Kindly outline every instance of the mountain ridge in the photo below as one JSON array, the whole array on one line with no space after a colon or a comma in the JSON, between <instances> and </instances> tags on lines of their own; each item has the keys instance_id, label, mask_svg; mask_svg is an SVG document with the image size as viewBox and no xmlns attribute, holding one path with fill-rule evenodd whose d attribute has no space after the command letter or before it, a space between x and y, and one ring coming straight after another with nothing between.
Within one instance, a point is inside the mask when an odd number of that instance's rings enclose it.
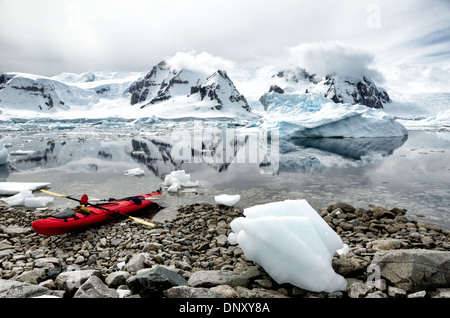
<instances>
[{"instance_id":1,"label":"mountain ridge","mask_svg":"<svg viewBox=\"0 0 450 318\"><path fill-rule=\"evenodd\" d=\"M168 116L172 118L178 114L183 118L194 117L242 117L255 118L246 96L242 95L225 70L217 70L211 74L207 74L187 68L176 69L163 59L148 72L91 71L80 74L72 73L63 73L50 77L21 73L8 73L0 74L0 112L27 110L38 114L69 113L76 110L81 112L96 111L100 113L111 110L118 114L135 113L137 117L154 116ZM309 73L304 69L297 67L276 72L267 80L267 91L260 96L259 101L267 110L268 94L319 94L336 103L361 104L371 108L382 108L391 99L385 90L380 88L368 77L352 78L336 74L329 75L322 77ZM160 109L153 107L160 104Z\"/></svg>"}]
</instances>

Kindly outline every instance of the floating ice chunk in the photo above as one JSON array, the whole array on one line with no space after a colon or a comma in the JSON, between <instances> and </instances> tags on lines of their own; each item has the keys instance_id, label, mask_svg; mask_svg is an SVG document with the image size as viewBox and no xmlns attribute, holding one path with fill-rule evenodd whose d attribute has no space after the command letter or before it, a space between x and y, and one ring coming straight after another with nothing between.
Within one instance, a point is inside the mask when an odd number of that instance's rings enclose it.
<instances>
[{"instance_id":1,"label":"floating ice chunk","mask_svg":"<svg viewBox=\"0 0 450 318\"><path fill-rule=\"evenodd\" d=\"M27 182L26 182L0 182L0 195L12 195L17 194L23 190L30 190L32 191L44 188L50 185L50 183Z\"/></svg>"},{"instance_id":2,"label":"floating ice chunk","mask_svg":"<svg viewBox=\"0 0 450 318\"><path fill-rule=\"evenodd\" d=\"M135 169L130 169L126 171L125 170L125 175L136 176L140 177L145 175L145 171L140 168L133 168Z\"/></svg>"},{"instance_id":3,"label":"floating ice chunk","mask_svg":"<svg viewBox=\"0 0 450 318\"><path fill-rule=\"evenodd\" d=\"M7 150L4 146L2 142L0 142L0 166L3 165L7 164L9 161L9 154Z\"/></svg>"},{"instance_id":4,"label":"floating ice chunk","mask_svg":"<svg viewBox=\"0 0 450 318\"><path fill-rule=\"evenodd\" d=\"M343 277L334 272L332 265L332 259L335 251L344 248L342 240L309 204L306 200L287 200L280 202L276 202L255 206L244 210L245 217L240 217L232 221L230 225L236 237L228 236L232 243L235 239L244 252L247 258L260 264L277 283L289 283L301 288L318 292L323 291L330 292L338 290L345 290L347 283Z\"/></svg>"},{"instance_id":5,"label":"floating ice chunk","mask_svg":"<svg viewBox=\"0 0 450 318\"><path fill-rule=\"evenodd\" d=\"M190 181L190 174L186 174L184 170L176 170L178 171L173 171L168 175L165 178L163 182L163 186L169 187L168 191L171 192L176 192L182 187L194 187L198 186L199 182L199 181L194 182Z\"/></svg>"},{"instance_id":6,"label":"floating ice chunk","mask_svg":"<svg viewBox=\"0 0 450 318\"><path fill-rule=\"evenodd\" d=\"M22 156L31 155L35 153L35 150L18 150L10 152L10 155L18 156Z\"/></svg>"},{"instance_id":7,"label":"floating ice chunk","mask_svg":"<svg viewBox=\"0 0 450 318\"><path fill-rule=\"evenodd\" d=\"M231 195L223 194L221 195L215 196L215 203L218 204L229 206L234 206L240 199L240 195Z\"/></svg>"},{"instance_id":8,"label":"floating ice chunk","mask_svg":"<svg viewBox=\"0 0 450 318\"><path fill-rule=\"evenodd\" d=\"M166 190L169 192L178 192L178 191L181 187L179 183L174 183Z\"/></svg>"},{"instance_id":9,"label":"floating ice chunk","mask_svg":"<svg viewBox=\"0 0 450 318\"><path fill-rule=\"evenodd\" d=\"M29 190L22 190L22 191L15 195L8 198L5 198L1 199L9 205L12 206L24 206L30 208L41 208L46 207L49 203L53 201L53 197L34 197L31 191Z\"/></svg>"}]
</instances>

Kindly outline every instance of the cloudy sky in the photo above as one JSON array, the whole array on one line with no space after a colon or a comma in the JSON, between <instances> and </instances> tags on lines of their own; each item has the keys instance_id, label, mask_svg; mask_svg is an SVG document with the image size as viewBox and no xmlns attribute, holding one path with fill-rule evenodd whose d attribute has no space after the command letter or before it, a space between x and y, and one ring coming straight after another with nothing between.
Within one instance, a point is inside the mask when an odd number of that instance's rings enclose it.
<instances>
[{"instance_id":1,"label":"cloudy sky","mask_svg":"<svg viewBox=\"0 0 450 318\"><path fill-rule=\"evenodd\" d=\"M141 71L147 70L163 59L171 57L174 63L183 64L193 60L202 65L223 66L234 71L272 65L278 67L298 65L316 73L337 72L364 73L387 85L401 86L405 89L450 90L450 0L222 0L33 0L0 0L0 72L24 72L50 76L65 72L81 73L94 69Z\"/></svg>"}]
</instances>

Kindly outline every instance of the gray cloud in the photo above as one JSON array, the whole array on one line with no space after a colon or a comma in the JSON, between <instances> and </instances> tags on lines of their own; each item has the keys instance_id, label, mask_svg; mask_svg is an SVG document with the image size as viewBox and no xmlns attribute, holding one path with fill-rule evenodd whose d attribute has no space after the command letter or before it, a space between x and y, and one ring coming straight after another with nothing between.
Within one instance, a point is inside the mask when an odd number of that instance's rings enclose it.
<instances>
[{"instance_id":1,"label":"gray cloud","mask_svg":"<svg viewBox=\"0 0 450 318\"><path fill-rule=\"evenodd\" d=\"M442 41L448 38L439 30L448 30L450 24L448 20L449 7L445 0L418 0L402 1L380 0L329 0L325 1L309 0L230 0L226 1L210 0L187 1L183 0L98 0L94 1L82 0L18 0L12 1L0 0L0 71L19 71L48 75L52 75L62 72L83 72L93 69L106 69L140 71L147 70L167 56L174 56L178 52L207 52L212 55L244 65L253 67L280 63L291 56L288 48L299 47L302 43L319 42L328 43L337 41L371 54L372 61L363 61L364 53L359 60L361 65L375 64L374 68L391 63L404 63L427 54L439 55L439 51L422 50L423 48L436 47L435 42L419 41L434 33ZM410 42L417 38L417 46L413 50ZM449 56L442 54L440 60Z\"/></svg>"}]
</instances>

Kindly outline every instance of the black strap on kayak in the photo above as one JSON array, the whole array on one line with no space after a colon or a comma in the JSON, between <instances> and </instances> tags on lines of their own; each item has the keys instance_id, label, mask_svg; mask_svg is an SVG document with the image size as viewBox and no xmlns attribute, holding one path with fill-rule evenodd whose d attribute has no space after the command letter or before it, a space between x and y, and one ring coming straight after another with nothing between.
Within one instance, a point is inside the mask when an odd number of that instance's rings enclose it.
<instances>
[{"instance_id":1,"label":"black strap on kayak","mask_svg":"<svg viewBox=\"0 0 450 318\"><path fill-rule=\"evenodd\" d=\"M142 199L139 197L133 197L129 200L138 205L140 205L142 204Z\"/></svg>"}]
</instances>

